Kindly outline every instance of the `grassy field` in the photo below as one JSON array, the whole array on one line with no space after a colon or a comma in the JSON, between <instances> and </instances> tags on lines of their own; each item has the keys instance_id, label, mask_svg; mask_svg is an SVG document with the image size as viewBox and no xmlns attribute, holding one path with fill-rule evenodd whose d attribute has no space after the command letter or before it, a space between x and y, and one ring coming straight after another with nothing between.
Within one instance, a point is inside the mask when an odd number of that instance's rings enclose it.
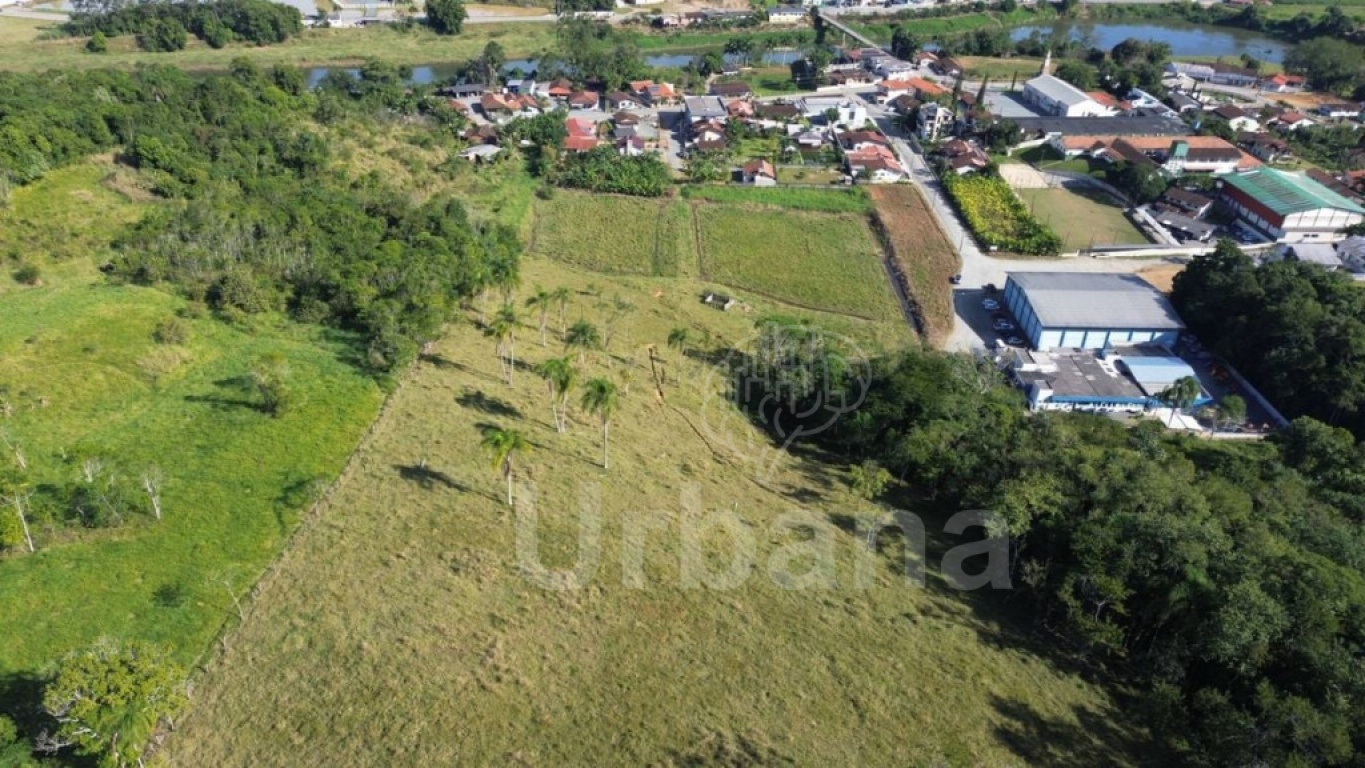
<instances>
[{"instance_id":1,"label":"grassy field","mask_svg":"<svg viewBox=\"0 0 1365 768\"><path fill-rule=\"evenodd\" d=\"M41 287L20 286L10 281L11 261L0 278L0 388L15 410L0 425L28 457L31 483L71 483L86 458L99 458L124 473L138 475L151 464L163 468L165 520L129 519L122 527L92 530L41 525L34 529L39 551L0 560L0 692L40 670L60 655L104 635L166 644L178 660L191 664L203 654L232 612L232 594L245 593L285 545L316 483L334 479L381 404L378 387L346 362L349 348L334 334L268 321L239 329L210 318L186 318L191 337L185 344L156 344L151 331L184 307L184 300L155 289L107 284L95 269L118 227L139 217L146 206L112 190L113 168L94 162L53 172L43 181L14 191L11 205L0 213L0 253L21 255L44 272ZM239 383L253 361L274 353L286 358L298 405L278 420L261 413ZM0 710L31 705L32 701L0 700Z\"/></svg>"},{"instance_id":2,"label":"grassy field","mask_svg":"<svg viewBox=\"0 0 1365 768\"><path fill-rule=\"evenodd\" d=\"M731 185L727 186L697 186L684 188L684 195L692 199L722 203L755 204L799 210L841 213L866 213L872 209L866 192L862 187L822 189L778 187L763 188Z\"/></svg>"},{"instance_id":3,"label":"grassy field","mask_svg":"<svg viewBox=\"0 0 1365 768\"><path fill-rule=\"evenodd\" d=\"M496 40L510 57L532 56L550 47L555 39L553 23L470 24L457 36L439 36L420 26L410 30L389 26L343 29L307 29L299 37L282 44L262 47L233 44L215 50L192 36L186 49L175 53L151 53L137 49L132 35L109 39L109 53L98 55L85 52L83 39L38 40L39 35L60 22L0 17L0 70L31 71L64 68L131 68L139 64L169 63L188 70L225 70L233 58L245 56L263 65L278 63L297 66L351 65L373 56L397 64L417 65L468 60L479 56L488 42ZM725 45L731 34L679 34L661 35L640 33L634 38L641 49L649 52L690 51Z\"/></svg>"},{"instance_id":4,"label":"grassy field","mask_svg":"<svg viewBox=\"0 0 1365 768\"><path fill-rule=\"evenodd\" d=\"M559 190L549 200L536 200L533 253L601 273L625 275L697 276L792 306L882 323L888 327L905 326L866 220L871 207L864 189L758 188L735 186L685 187L683 199L651 200Z\"/></svg>"},{"instance_id":5,"label":"grassy field","mask_svg":"<svg viewBox=\"0 0 1365 768\"><path fill-rule=\"evenodd\" d=\"M700 205L695 209L700 235L702 274L730 286L755 291L788 304L880 321L893 321L900 316L900 306L892 291L865 215L846 213L833 214L804 211L757 211L744 206Z\"/></svg>"},{"instance_id":6,"label":"grassy field","mask_svg":"<svg viewBox=\"0 0 1365 768\"><path fill-rule=\"evenodd\" d=\"M1128 219L1120 208L1104 194L1088 190L1058 189L1021 189L1016 192L1026 205L1042 223L1050 227L1063 238L1065 251L1080 251L1092 246L1118 244L1141 244L1150 242Z\"/></svg>"},{"instance_id":7,"label":"grassy field","mask_svg":"<svg viewBox=\"0 0 1365 768\"><path fill-rule=\"evenodd\" d=\"M949 279L960 271L961 262L951 242L947 240L917 188L905 185L873 187L870 192L881 228L891 248L893 257L903 276L925 339L932 346L939 347L952 331L954 316Z\"/></svg>"},{"instance_id":8,"label":"grassy field","mask_svg":"<svg viewBox=\"0 0 1365 768\"><path fill-rule=\"evenodd\" d=\"M669 200L610 195L601 195L571 190L556 190L552 199L537 202L533 253L599 272L626 274L669 276L678 274L680 255L676 235L682 227L669 225L665 234L660 226L672 213Z\"/></svg>"},{"instance_id":9,"label":"grassy field","mask_svg":"<svg viewBox=\"0 0 1365 768\"><path fill-rule=\"evenodd\" d=\"M900 539L885 537L880 555L869 555L844 528L852 504L839 468L788 456L763 475L767 442L712 397L719 376L696 358L681 362L662 342L679 325L712 339L703 354L749 337L754 316L705 308L692 293L651 279L584 274L540 258L526 264L526 283L573 290L572 316L598 317L591 293L611 292L639 308L621 328L611 364L599 357L584 373L634 381L612 426L611 470L600 468L600 431L594 418L575 409L567 435L553 432L543 382L522 374L510 388L501 377L490 344L471 323L457 326L398 392L322 512L289 549L222 654L198 681L191 710L168 741L165 755L174 766L269 766L305 761L319 765L609 765L1000 765L1130 763L1140 759L1119 700L1035 650L995 599L945 590L936 574L942 522L918 500L933 536L928 589L906 587L899 575ZM535 446L519 465L518 480L535 484L540 560L553 569L573 566L581 489L600 488L602 558L596 574L576 580L581 589L549 590L531 583L518 563L515 516L505 505L504 486L478 445L478 428L489 422L521 430ZM683 509L734 510L756 541L759 570L734 589L682 588L679 579ZM775 521L800 506L810 511L813 530L833 542L839 584L848 584L856 562L871 565L877 584L870 589L789 589L768 577L768 558L795 539ZM623 584L624 525L645 519L655 526L644 539L642 589ZM657 344L668 371L664 403L655 400L648 370L621 361ZM528 339L517 346L530 365L561 352L554 339L544 350ZM714 557L727 552L722 531L706 547Z\"/></svg>"},{"instance_id":10,"label":"grassy field","mask_svg":"<svg viewBox=\"0 0 1365 768\"><path fill-rule=\"evenodd\" d=\"M967 69L968 76L974 79L989 78L993 83L1001 85L1006 84L1013 78L1017 77L1020 84L1037 75L1040 70L1041 60L1023 57L1015 58L961 57L960 60Z\"/></svg>"}]
</instances>

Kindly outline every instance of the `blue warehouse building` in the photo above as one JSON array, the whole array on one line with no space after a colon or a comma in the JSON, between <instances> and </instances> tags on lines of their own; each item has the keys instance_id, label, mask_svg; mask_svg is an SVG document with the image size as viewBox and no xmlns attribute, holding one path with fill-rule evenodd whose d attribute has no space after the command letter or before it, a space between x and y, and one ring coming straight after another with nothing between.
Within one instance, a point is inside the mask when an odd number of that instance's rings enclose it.
<instances>
[{"instance_id":1,"label":"blue warehouse building","mask_svg":"<svg viewBox=\"0 0 1365 768\"><path fill-rule=\"evenodd\" d=\"M1115 347L1151 343L1174 349L1185 326L1163 294L1140 278L1129 274L1089 273L1016 272L1009 275L1004 292L1004 303L1017 320L1024 334L1034 349L1045 351L1058 348L1099 350Z\"/></svg>"}]
</instances>

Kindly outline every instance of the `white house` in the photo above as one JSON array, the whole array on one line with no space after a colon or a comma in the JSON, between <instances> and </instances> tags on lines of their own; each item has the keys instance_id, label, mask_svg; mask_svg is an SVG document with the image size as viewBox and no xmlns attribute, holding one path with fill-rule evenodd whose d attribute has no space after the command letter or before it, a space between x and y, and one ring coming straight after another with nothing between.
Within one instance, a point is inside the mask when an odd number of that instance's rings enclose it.
<instances>
[{"instance_id":1,"label":"white house","mask_svg":"<svg viewBox=\"0 0 1365 768\"><path fill-rule=\"evenodd\" d=\"M1069 83L1051 75L1041 75L1026 82L1022 96L1024 101L1046 115L1058 117L1104 117L1113 116L1114 111L1096 101L1087 94Z\"/></svg>"},{"instance_id":2,"label":"white house","mask_svg":"<svg viewBox=\"0 0 1365 768\"><path fill-rule=\"evenodd\" d=\"M1226 121L1231 129L1236 132L1254 132L1259 130L1260 126L1258 120L1243 110L1231 104L1225 104L1212 110L1212 114L1216 115Z\"/></svg>"},{"instance_id":3,"label":"white house","mask_svg":"<svg viewBox=\"0 0 1365 768\"><path fill-rule=\"evenodd\" d=\"M831 109L836 113L834 123L856 128L865 124L869 118L865 107L858 101L843 96L815 96L802 99L797 103L803 116L809 118L824 117Z\"/></svg>"},{"instance_id":4,"label":"white house","mask_svg":"<svg viewBox=\"0 0 1365 768\"><path fill-rule=\"evenodd\" d=\"M806 9L799 5L779 5L768 10L768 19L770 23L777 24L797 24L802 22L808 17L808 13Z\"/></svg>"},{"instance_id":5,"label":"white house","mask_svg":"<svg viewBox=\"0 0 1365 768\"><path fill-rule=\"evenodd\" d=\"M955 118L952 110L936 103L928 103L921 107L918 114L917 127L919 138L930 141L936 141L943 134L952 128Z\"/></svg>"}]
</instances>

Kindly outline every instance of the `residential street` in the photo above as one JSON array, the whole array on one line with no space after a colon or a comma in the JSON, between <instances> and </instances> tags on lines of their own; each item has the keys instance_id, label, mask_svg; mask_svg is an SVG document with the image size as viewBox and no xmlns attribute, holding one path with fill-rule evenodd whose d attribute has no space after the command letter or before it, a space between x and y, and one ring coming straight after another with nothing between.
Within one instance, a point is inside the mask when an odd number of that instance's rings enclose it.
<instances>
[{"instance_id":1,"label":"residential street","mask_svg":"<svg viewBox=\"0 0 1365 768\"><path fill-rule=\"evenodd\" d=\"M870 105L869 112L890 139L903 165L911 171L913 182L920 188L945 233L959 252L962 260L962 284L953 289L956 314L954 328L945 345L949 351L970 351L983 348L998 335L991 331L989 320L981 307L984 286L991 283L1002 290L1008 273L1025 271L1133 273L1144 267L1164 263L1164 259L1108 259L1086 258L1052 259L1005 259L987 255L966 232L933 172L922 155L915 151L893 122L892 115L880 106Z\"/></svg>"}]
</instances>

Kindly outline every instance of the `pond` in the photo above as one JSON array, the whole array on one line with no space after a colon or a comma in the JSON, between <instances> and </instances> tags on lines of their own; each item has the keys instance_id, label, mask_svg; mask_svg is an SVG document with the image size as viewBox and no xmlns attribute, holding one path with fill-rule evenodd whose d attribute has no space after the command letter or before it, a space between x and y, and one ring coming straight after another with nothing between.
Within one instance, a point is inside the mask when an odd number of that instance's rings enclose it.
<instances>
[{"instance_id":1,"label":"pond","mask_svg":"<svg viewBox=\"0 0 1365 768\"><path fill-rule=\"evenodd\" d=\"M446 81L456 76L460 65L452 62L413 66L411 81L416 84L428 84ZM683 68L699 57L700 53L669 53L648 55L643 58L648 67L661 68ZM771 65L787 65L800 56L802 52L794 50L773 50L764 55L764 63ZM524 74L535 70L538 62L534 59L509 59L504 66L504 72L510 74L519 71ZM308 87L315 87L334 67L314 67L306 70ZM359 69L341 68L355 75ZM733 63L738 60L734 57L726 56L727 61Z\"/></svg>"},{"instance_id":2,"label":"pond","mask_svg":"<svg viewBox=\"0 0 1365 768\"><path fill-rule=\"evenodd\" d=\"M1107 51L1125 39L1132 38L1149 41L1165 42L1170 45L1174 57L1188 56L1237 58L1245 53L1265 62L1282 63L1291 45L1250 31L1177 22L1139 23L1080 23L1072 21L1061 21L1052 25L1036 25L1012 29L1011 36L1014 41L1025 39L1035 32L1045 37L1063 37L1081 41L1087 45Z\"/></svg>"}]
</instances>

